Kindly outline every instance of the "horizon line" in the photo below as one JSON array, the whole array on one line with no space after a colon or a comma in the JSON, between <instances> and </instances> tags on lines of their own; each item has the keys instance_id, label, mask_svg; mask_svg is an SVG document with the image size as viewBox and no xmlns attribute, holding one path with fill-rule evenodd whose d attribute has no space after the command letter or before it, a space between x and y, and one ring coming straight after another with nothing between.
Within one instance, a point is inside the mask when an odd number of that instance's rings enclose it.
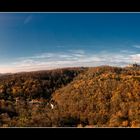
<instances>
[{"instance_id":1,"label":"horizon line","mask_svg":"<svg viewBox=\"0 0 140 140\"><path fill-rule=\"evenodd\" d=\"M24 71L10 72L0 72L1 75L6 74L15 74L22 73L26 73L30 72L28 73L33 72L46 71L56 70L60 69L64 69L77 68L92 68L106 66L113 67L124 68L131 65L136 64L140 65L137 63L131 63L133 64L128 64L124 66L109 65L104 65L90 66L77 66L63 67L58 67L50 68L52 67L45 69L31 70L25 70L27 71L22 70Z\"/></svg>"}]
</instances>

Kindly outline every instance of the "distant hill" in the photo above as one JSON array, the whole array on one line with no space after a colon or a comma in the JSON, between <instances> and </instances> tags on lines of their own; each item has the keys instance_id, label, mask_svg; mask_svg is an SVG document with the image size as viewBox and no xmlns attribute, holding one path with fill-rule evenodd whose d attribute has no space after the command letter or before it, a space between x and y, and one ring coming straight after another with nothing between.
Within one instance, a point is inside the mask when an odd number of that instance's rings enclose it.
<instances>
[{"instance_id":1,"label":"distant hill","mask_svg":"<svg viewBox=\"0 0 140 140\"><path fill-rule=\"evenodd\" d=\"M0 76L11 75L13 73L0 73Z\"/></svg>"},{"instance_id":2,"label":"distant hill","mask_svg":"<svg viewBox=\"0 0 140 140\"><path fill-rule=\"evenodd\" d=\"M140 118L139 114L140 110L140 70L133 70L122 68L105 66L105 67L90 68L86 71L78 76L69 84L63 88L56 91L53 95L53 100L57 103L60 110L64 112L62 114L63 118L68 118L69 115L73 120L73 124L78 125L78 123L83 125L83 126L87 125L91 125L94 127L140 127ZM64 126L72 123L66 119L63 123Z\"/></svg>"},{"instance_id":3,"label":"distant hill","mask_svg":"<svg viewBox=\"0 0 140 140\"><path fill-rule=\"evenodd\" d=\"M98 67L93 67L87 68L82 67L76 68L69 68L50 70L46 71L28 72L19 73L7 75L0 77L0 116L1 120L0 127L22 126L31 127L29 126L39 127L37 126L46 127L62 127L66 126L73 127L92 127L140 127L140 118L139 114L140 110L140 69L136 68L130 68L126 67L122 68L119 67L102 66Z\"/></svg>"}]
</instances>

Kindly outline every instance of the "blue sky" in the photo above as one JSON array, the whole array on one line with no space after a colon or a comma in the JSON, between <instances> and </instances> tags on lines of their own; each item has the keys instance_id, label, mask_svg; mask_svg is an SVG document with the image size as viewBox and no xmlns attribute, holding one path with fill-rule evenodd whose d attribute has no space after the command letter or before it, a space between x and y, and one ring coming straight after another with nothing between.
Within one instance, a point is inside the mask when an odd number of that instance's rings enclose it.
<instances>
[{"instance_id":1,"label":"blue sky","mask_svg":"<svg viewBox=\"0 0 140 140\"><path fill-rule=\"evenodd\" d=\"M62 67L81 66L92 66L105 65L124 66L128 64L136 62L139 63L140 61L140 13L0 13L0 73L9 72L29 71L36 70L58 68Z\"/></svg>"}]
</instances>

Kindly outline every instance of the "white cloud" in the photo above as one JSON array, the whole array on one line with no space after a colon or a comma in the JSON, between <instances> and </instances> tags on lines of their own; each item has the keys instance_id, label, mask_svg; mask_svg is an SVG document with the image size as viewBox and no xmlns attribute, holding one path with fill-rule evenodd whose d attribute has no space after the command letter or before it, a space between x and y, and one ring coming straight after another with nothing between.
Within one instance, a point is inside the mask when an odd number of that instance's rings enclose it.
<instances>
[{"instance_id":1,"label":"white cloud","mask_svg":"<svg viewBox=\"0 0 140 140\"><path fill-rule=\"evenodd\" d=\"M74 67L83 66L88 66L107 65L120 66L124 66L128 64L136 62L139 63L140 61L140 54L130 54L129 52L127 53L110 53L106 51L104 51L97 53L86 52L83 50L70 50L66 52L62 52L46 53L40 54L28 57L26 57L18 58L17 61L14 62L9 65L11 66L5 65L7 66L0 66L0 72L15 72L26 71L43 70L57 68L67 67L71 67L76 66Z\"/></svg>"},{"instance_id":2,"label":"white cloud","mask_svg":"<svg viewBox=\"0 0 140 140\"><path fill-rule=\"evenodd\" d=\"M132 57L132 58L134 62L139 63L140 63L140 54L135 54L130 56Z\"/></svg>"}]
</instances>

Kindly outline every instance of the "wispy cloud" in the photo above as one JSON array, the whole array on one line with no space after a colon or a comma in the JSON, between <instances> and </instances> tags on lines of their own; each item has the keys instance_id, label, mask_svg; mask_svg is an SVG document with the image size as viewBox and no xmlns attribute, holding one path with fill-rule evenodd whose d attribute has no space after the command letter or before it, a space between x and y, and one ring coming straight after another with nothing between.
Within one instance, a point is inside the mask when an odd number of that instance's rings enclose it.
<instances>
[{"instance_id":1,"label":"wispy cloud","mask_svg":"<svg viewBox=\"0 0 140 140\"><path fill-rule=\"evenodd\" d=\"M136 48L140 49L140 45L133 45L134 48Z\"/></svg>"},{"instance_id":2,"label":"wispy cloud","mask_svg":"<svg viewBox=\"0 0 140 140\"><path fill-rule=\"evenodd\" d=\"M64 48L66 46L61 45L59 45L55 47L59 48Z\"/></svg>"},{"instance_id":3,"label":"wispy cloud","mask_svg":"<svg viewBox=\"0 0 140 140\"><path fill-rule=\"evenodd\" d=\"M25 24L29 23L32 19L32 15L30 15L26 17L24 21L24 25Z\"/></svg>"},{"instance_id":4,"label":"wispy cloud","mask_svg":"<svg viewBox=\"0 0 140 140\"><path fill-rule=\"evenodd\" d=\"M81 49L77 50L67 50L70 52L76 54L85 54L85 51Z\"/></svg>"},{"instance_id":5,"label":"wispy cloud","mask_svg":"<svg viewBox=\"0 0 140 140\"><path fill-rule=\"evenodd\" d=\"M124 66L131 63L138 62L139 64L140 60L140 54L121 53L111 53L106 51L102 51L98 53L93 53L87 52L83 50L69 50L65 52L63 52L45 53L32 56L19 58L9 66L1 66L2 68L0 69L1 71L10 72L30 71L37 70L41 70L66 67L70 67L77 66L75 67L82 66L88 66L107 65L120 66Z\"/></svg>"},{"instance_id":6,"label":"wispy cloud","mask_svg":"<svg viewBox=\"0 0 140 140\"><path fill-rule=\"evenodd\" d=\"M128 50L120 50L120 53L129 54L135 53L135 51L130 50L132 51Z\"/></svg>"}]
</instances>

